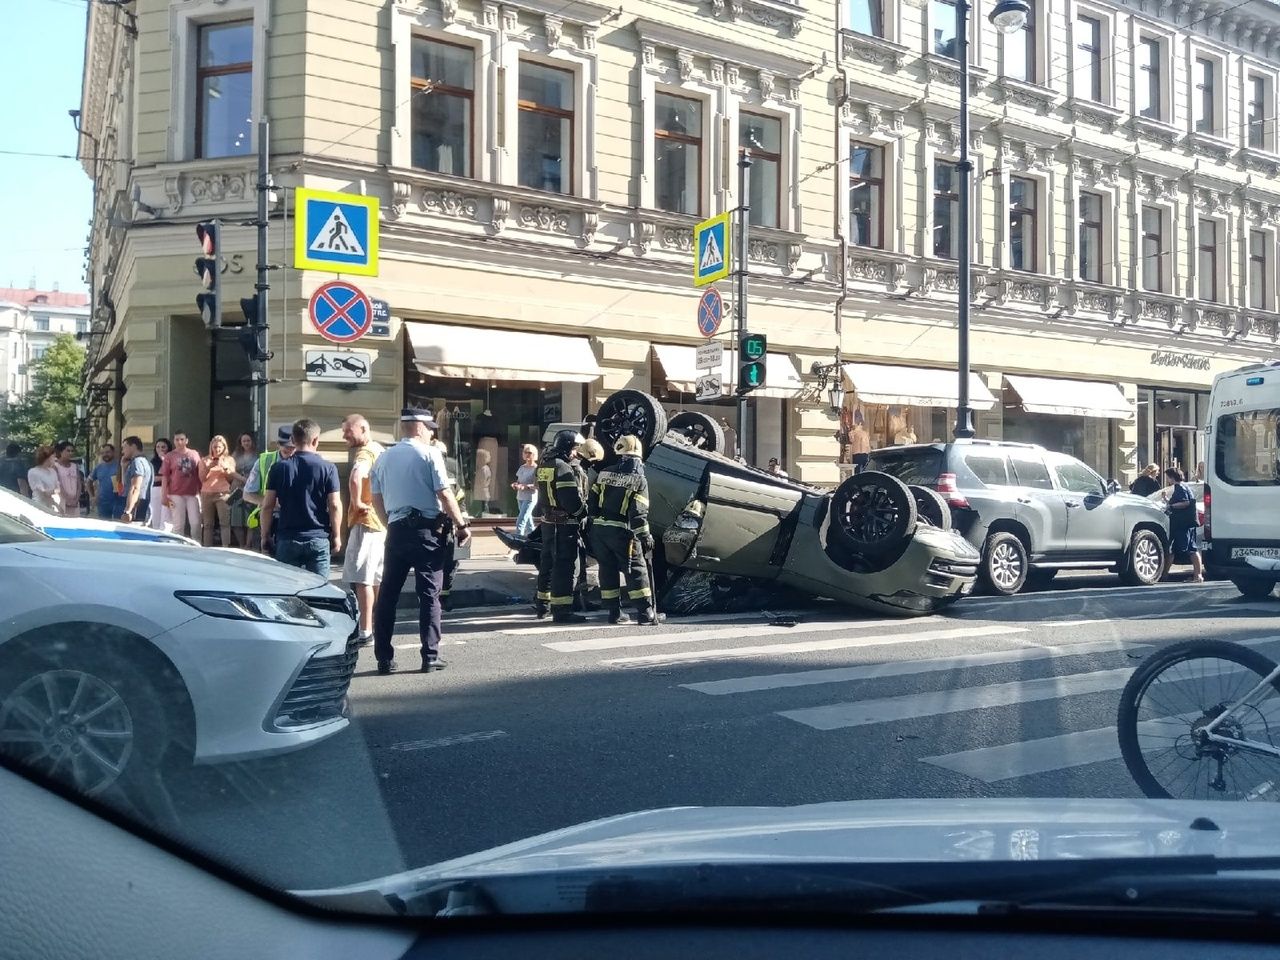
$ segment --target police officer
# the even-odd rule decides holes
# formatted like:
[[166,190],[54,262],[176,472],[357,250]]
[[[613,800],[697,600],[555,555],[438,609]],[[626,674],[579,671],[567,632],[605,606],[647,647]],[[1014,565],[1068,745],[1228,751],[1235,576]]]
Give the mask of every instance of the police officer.
[[[443,611],[448,612],[451,608],[451,595],[459,562],[456,558],[457,536],[457,528],[451,523],[446,535],[444,548],[445,552],[443,581],[441,595],[441,606]],[[447,446],[438,438],[433,436],[430,444],[440,451],[446,466],[448,486],[458,501],[465,522],[469,523],[470,518],[460,497],[457,480],[452,471],[453,463],[448,456]]]
[[430,443],[437,425],[429,411],[404,408],[400,418],[402,440],[379,456],[370,479],[374,509],[387,528],[382,586],[374,610],[374,649],[379,675],[396,671],[392,642],[398,598],[411,567],[415,573],[423,673],[444,669],[446,663],[438,657],[441,626],[441,593],[446,555],[445,544],[453,525],[459,546],[469,542],[470,531],[448,482],[446,465],[439,449]]
[[648,487],[641,460],[642,445],[635,435],[625,435],[613,447],[620,458],[617,463],[600,471],[592,487],[589,499],[592,544],[599,568],[601,595],[609,611],[609,623],[630,623],[629,619],[621,610],[620,578],[625,573],[629,598],[635,603],[642,626],[661,622],[654,606],[645,553],[653,549],[654,543],[648,524]]
[[577,452],[584,439],[576,430],[566,429],[558,432],[539,462],[536,477],[538,496],[544,507],[541,523],[542,543],[535,610],[541,620],[550,610],[554,623],[584,622],[584,618],[572,612],[575,569],[578,555],[579,528],[586,512],[583,484],[586,476],[576,461]]

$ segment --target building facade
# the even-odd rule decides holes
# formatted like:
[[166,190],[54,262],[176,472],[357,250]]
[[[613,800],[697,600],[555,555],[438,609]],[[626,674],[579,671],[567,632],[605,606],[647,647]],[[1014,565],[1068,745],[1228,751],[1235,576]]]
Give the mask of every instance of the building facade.
[[85,294],[30,288],[0,288],[0,406],[19,401],[32,386],[31,364],[42,357],[59,335],[69,335],[84,339],[89,333],[89,297]]
[[[338,453],[340,417],[358,410],[386,435],[404,402],[435,408],[474,514],[507,515],[520,444],[538,439],[544,423],[580,418],[621,387],[652,391],[670,411],[700,409],[733,423],[733,405],[694,402],[697,291],[692,287],[692,226],[738,205],[738,157],[750,145],[749,328],[769,336],[768,387],[752,396],[740,451],[755,463],[777,455],[796,478],[830,484],[868,447],[948,436],[956,402],[957,82],[954,4],[867,0],[802,6],[776,0],[648,0],[612,7],[589,0],[137,0],[130,8],[90,7],[80,147],[97,185],[91,259],[96,308],[89,367],[99,432],[154,437],[184,428],[197,441],[250,428],[246,364],[235,339],[210,338],[194,307],[195,222],[215,217],[224,222],[224,304],[235,305],[253,282],[256,118],[270,116],[273,179],[270,421],[286,422],[305,413],[322,421],[325,448]],[[978,2],[973,13],[973,386],[980,435],[1046,442],[1121,478],[1149,459],[1195,466],[1206,392],[1215,372],[1270,356],[1276,346],[1280,162],[1275,129],[1280,8],[1257,1],[1244,18],[1185,3],[1117,5],[1039,0],[1027,31],[999,37]],[[356,282],[391,307],[389,330],[353,345],[372,360],[372,383],[353,387],[308,381],[304,351],[324,345],[306,313],[313,292],[336,274],[291,269],[295,190],[301,186],[378,196],[382,219],[379,275]],[[843,410],[830,411],[823,388],[836,375],[848,388]]]

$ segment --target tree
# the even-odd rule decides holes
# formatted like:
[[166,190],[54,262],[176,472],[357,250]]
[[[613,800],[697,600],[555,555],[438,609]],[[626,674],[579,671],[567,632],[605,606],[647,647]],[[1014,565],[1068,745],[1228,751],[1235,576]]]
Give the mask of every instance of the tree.
[[55,442],[61,439],[75,439],[77,423],[74,409],[81,396],[85,353],[72,336],[64,334],[57,337],[43,356],[32,363],[32,388],[22,399],[0,412],[0,434],[6,441],[19,443],[28,454],[41,444]]

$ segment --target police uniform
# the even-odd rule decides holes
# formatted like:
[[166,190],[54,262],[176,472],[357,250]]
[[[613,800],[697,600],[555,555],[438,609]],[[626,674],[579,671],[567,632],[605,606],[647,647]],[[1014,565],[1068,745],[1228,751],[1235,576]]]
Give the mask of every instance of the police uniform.
[[[456,557],[457,535],[453,525],[449,523],[445,538],[445,546],[444,568],[441,595],[442,611],[448,611],[451,606],[451,596],[456,572],[460,564]],[[437,438],[432,438],[431,445],[440,451],[445,461],[447,473],[449,462],[445,445]],[[447,481],[456,498],[459,492],[456,477],[447,475]],[[469,519],[464,509],[464,518]],[[462,510],[462,503],[460,498],[459,505]]]
[[592,546],[598,563],[601,597],[609,611],[610,623],[625,623],[630,621],[621,611],[621,577],[625,574],[628,598],[635,604],[642,624],[658,623],[659,618],[655,612],[645,553],[653,544],[648,524],[648,487],[640,457],[641,447],[637,437],[627,436],[618,441],[614,451],[622,455],[617,463],[600,471],[591,488],[588,501]]
[[586,514],[584,491],[585,472],[574,461],[576,449],[584,440],[573,430],[563,430],[557,434],[550,449],[545,452],[539,463],[536,476],[539,498],[544,503],[544,512],[541,520],[542,548],[535,606],[539,617],[545,616],[548,608],[556,622],[570,622],[583,619],[573,614],[575,568],[577,563],[580,525]]

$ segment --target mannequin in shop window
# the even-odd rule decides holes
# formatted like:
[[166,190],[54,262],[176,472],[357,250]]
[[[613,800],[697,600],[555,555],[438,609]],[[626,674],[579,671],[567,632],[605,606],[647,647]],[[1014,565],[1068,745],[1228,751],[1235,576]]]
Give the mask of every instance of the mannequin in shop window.
[[494,492],[494,472],[490,463],[492,455],[488,449],[482,447],[476,451],[476,465],[473,489],[473,499],[476,504],[476,508],[480,515],[488,515],[495,512],[493,500]]
[[917,443],[917,436],[909,421],[905,421],[898,431],[895,435],[894,440],[895,445],[911,445]]
[[725,438],[725,455],[732,458],[737,456],[737,434],[736,429],[732,426],[725,417],[721,417],[719,422]]
[[854,466],[854,473],[860,473],[865,470],[870,458],[871,442],[863,413],[860,407],[853,410],[852,419],[852,425],[849,431],[849,442],[850,461]]
[[475,469],[473,483],[473,498],[482,516],[499,513],[495,498],[494,468],[496,464],[504,462],[499,443],[501,432],[497,419],[487,406],[481,415],[475,418],[473,432],[475,439]]

